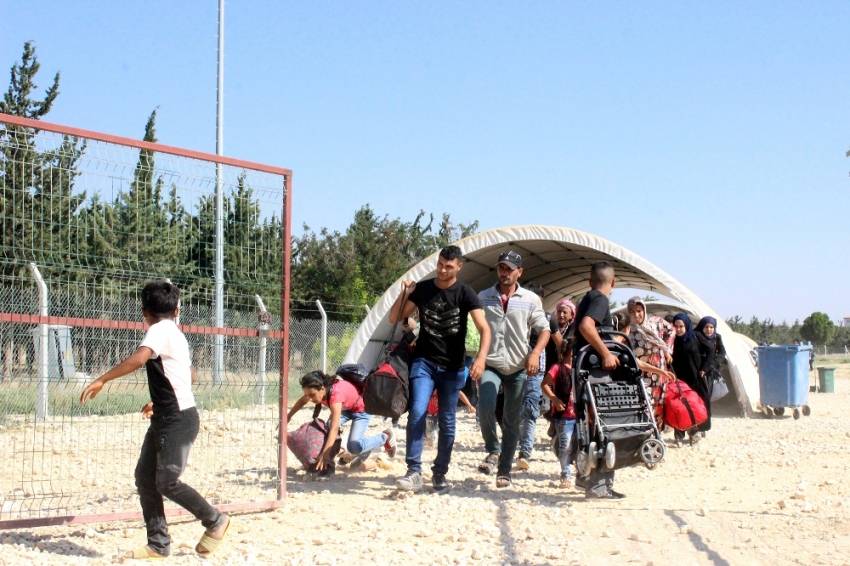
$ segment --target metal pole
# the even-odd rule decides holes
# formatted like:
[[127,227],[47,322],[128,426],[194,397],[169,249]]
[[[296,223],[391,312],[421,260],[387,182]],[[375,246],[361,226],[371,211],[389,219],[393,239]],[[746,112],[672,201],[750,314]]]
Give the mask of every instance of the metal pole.
[[282,224],[282,237],[281,294],[281,327],[282,335],[280,345],[280,378],[278,415],[279,425],[278,452],[278,472],[279,482],[277,492],[277,500],[282,503],[285,499],[286,495],[287,467],[287,452],[286,433],[288,424],[287,415],[287,410],[289,390],[288,385],[290,330],[290,292],[291,250],[292,174],[284,177],[284,197],[281,216]]
[[327,374],[327,315],[320,301],[316,299],[316,303],[321,315],[322,322],[321,333],[322,355],[322,372]]
[[[265,405],[266,373],[266,360],[267,338],[269,326],[262,318],[259,326],[260,344],[259,353],[257,402],[261,405]],[[255,298],[261,313],[267,313],[261,296],[255,294]]]
[[48,292],[47,287],[35,263],[30,263],[29,266],[34,277],[39,291],[39,296],[40,316],[45,318],[44,323],[39,325],[39,352],[37,352],[38,377],[36,407],[36,420],[41,421],[45,420],[48,414],[48,353],[49,327],[46,320],[48,313]]
[[[222,164],[216,163],[216,193],[215,197],[216,215],[215,254],[215,326],[222,329],[224,325],[224,220]],[[224,54],[224,0],[219,0],[218,43],[217,119],[216,124],[216,155],[223,156],[223,120]],[[217,333],[214,337],[214,358],[213,379],[214,383],[222,383],[224,379],[224,336]]]

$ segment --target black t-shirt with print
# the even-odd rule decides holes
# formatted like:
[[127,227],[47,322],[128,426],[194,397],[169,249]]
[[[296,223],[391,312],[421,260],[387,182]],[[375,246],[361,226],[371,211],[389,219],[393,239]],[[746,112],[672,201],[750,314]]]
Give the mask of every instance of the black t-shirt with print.
[[440,289],[432,278],[418,283],[409,299],[419,309],[420,330],[416,345],[416,357],[426,359],[440,366],[453,370],[461,369],[464,365],[465,351],[465,340],[467,328],[467,316],[470,311],[482,308],[482,304],[477,294],[468,284],[458,281],[446,289]]
[[[575,323],[580,325],[585,316],[589,316],[595,321],[597,330],[602,329],[613,330],[613,322],[609,307],[610,305],[608,297],[598,290],[594,289],[585,295],[578,306]],[[588,343],[581,331],[580,326],[576,328],[574,352],[577,354],[580,349]]]

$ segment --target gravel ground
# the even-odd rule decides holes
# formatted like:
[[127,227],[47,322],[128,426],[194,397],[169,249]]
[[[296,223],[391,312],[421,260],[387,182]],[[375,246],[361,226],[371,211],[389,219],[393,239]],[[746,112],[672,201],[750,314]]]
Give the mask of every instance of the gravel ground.
[[[279,566],[318,564],[523,564],[531,566],[571,564],[702,564],[721,565],[850,564],[850,490],[846,484],[850,447],[850,364],[839,365],[835,394],[811,394],[812,415],[796,421],[789,415],[775,419],[717,417],[707,439],[693,447],[671,448],[665,462],[654,471],[634,467],[617,473],[616,487],[629,496],[623,501],[586,502],[578,491],[556,488],[558,465],[553,455],[544,450],[545,420],[538,427],[538,447],[529,472],[516,474],[513,489],[496,490],[493,477],[482,476],[475,468],[483,455],[474,416],[461,414],[450,479],[454,486],[451,494],[398,494],[393,488],[395,477],[404,473],[403,454],[367,473],[347,473],[341,470],[330,482],[314,483],[290,464],[286,509],[238,515],[238,526],[216,555],[205,561],[214,564],[274,564]],[[140,520],[0,532],[0,564],[102,564],[116,562],[119,552],[144,544],[144,530]],[[189,564],[204,562],[191,550],[203,530],[197,522],[183,518],[172,520],[173,551],[168,563]],[[295,419],[301,422],[310,416],[306,409]],[[427,448],[426,461],[433,457],[433,449]]]

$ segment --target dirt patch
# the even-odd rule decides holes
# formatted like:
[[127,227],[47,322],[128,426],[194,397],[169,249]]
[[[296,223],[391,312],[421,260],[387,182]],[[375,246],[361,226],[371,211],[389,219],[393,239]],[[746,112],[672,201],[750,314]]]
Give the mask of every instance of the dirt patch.
[[[449,495],[422,494],[399,497],[393,488],[394,478],[404,473],[403,453],[386,468],[360,474],[339,473],[328,483],[314,483],[290,464],[287,509],[239,516],[240,526],[209,564],[253,563],[282,565],[333,564],[554,564],[642,564],[721,565],[850,564],[850,489],[847,484],[850,447],[850,366],[841,364],[836,373],[836,394],[810,394],[811,416],[796,420],[789,415],[774,419],[717,417],[707,439],[694,447],[670,448],[665,462],[654,471],[634,467],[617,473],[616,486],[629,497],[621,502],[586,502],[578,491],[554,488],[559,465],[545,447],[545,420],[538,423],[538,446],[529,473],[517,473],[513,489],[496,491],[493,478],[476,472],[482,444],[473,416],[462,413],[449,480],[455,485]],[[139,520],[104,524],[45,528],[0,533],[0,564],[95,564],[112,562],[119,551],[145,543],[144,529]],[[173,553],[168,563],[201,563],[192,548],[203,530],[197,522],[181,519],[172,521]],[[195,456],[198,468],[203,462],[202,445]],[[426,448],[426,462],[434,455],[433,448]],[[298,415],[299,423],[309,417],[307,410]],[[376,432],[384,424],[376,421],[372,427]]]

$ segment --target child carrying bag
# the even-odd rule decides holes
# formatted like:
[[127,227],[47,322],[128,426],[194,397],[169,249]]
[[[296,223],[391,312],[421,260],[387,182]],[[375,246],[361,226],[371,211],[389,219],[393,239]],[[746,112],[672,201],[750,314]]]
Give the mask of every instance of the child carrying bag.
[[688,385],[680,380],[668,383],[664,408],[664,414],[665,422],[677,431],[688,431],[705,422],[708,417],[706,408],[703,401],[696,392],[691,389]]
[[[307,471],[316,472],[316,464],[323,447],[329,431],[327,425],[324,420],[317,418],[304,424],[294,431],[287,434],[287,446]],[[337,455],[341,447],[341,438],[337,438],[331,450],[332,457]],[[333,457],[330,464],[333,466]]]

